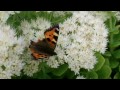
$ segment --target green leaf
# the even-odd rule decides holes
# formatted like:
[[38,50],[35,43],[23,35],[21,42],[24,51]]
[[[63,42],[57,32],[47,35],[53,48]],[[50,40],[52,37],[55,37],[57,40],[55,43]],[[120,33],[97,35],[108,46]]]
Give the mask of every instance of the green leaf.
[[112,54],[108,51],[107,50],[104,54],[104,56],[110,57],[111,55]]
[[120,59],[120,50],[117,50],[112,53],[113,55],[116,59]]
[[120,71],[120,64],[119,66],[119,73]]
[[97,63],[94,68],[95,71],[98,71],[100,68],[101,70],[101,68],[103,65],[105,61],[104,57],[99,53],[97,52],[95,55],[97,59],[98,62]]
[[117,24],[116,23],[117,20],[115,16],[111,16],[110,21],[112,27],[113,27]]
[[96,72],[94,71],[89,72],[87,74],[87,78],[90,79],[98,79],[98,76]]
[[120,46],[120,41],[112,43],[111,42],[111,46],[112,48],[116,48],[116,47]]
[[112,79],[110,76],[108,79]]
[[47,62],[41,62],[41,64],[39,64],[38,69],[38,71],[37,72],[33,74],[33,78],[42,79],[51,79],[51,78],[48,74],[52,69],[45,63]]
[[69,69],[68,69],[65,74],[66,78],[71,79],[75,76],[75,73]]
[[88,70],[83,68],[82,68],[81,68],[79,72],[81,76],[82,75],[86,77],[88,72]]
[[113,34],[118,34],[119,32],[119,31],[118,27],[116,27],[114,26],[113,30],[110,32]]
[[39,71],[38,72],[33,74],[33,78],[40,79],[51,79],[51,77],[46,73],[41,70]]
[[108,79],[110,77],[111,73],[112,72],[110,67],[106,65],[104,65],[98,72],[97,70],[98,78],[101,79]]
[[[45,73],[49,73],[54,70],[52,69],[54,68],[49,67],[46,63],[44,63],[44,67]],[[43,62],[42,61],[42,63],[43,63]]]
[[109,65],[109,59],[107,58],[105,58],[105,62],[104,65]]
[[47,74],[46,73],[43,79],[51,79],[51,77]]
[[[117,20],[115,16],[111,16],[111,18],[107,20],[106,19],[106,23],[105,21],[107,27],[109,28],[110,32],[114,33],[116,33],[115,26],[116,24],[116,20]],[[115,31],[115,32],[114,32],[114,31]]]
[[120,40],[120,33],[113,36],[114,43],[115,42],[119,42]]
[[[120,24],[118,24],[117,26],[116,24],[116,29],[120,30]],[[117,23],[118,23],[118,22],[117,21]]]
[[116,68],[119,64],[119,63],[116,59],[112,58],[109,60],[110,64],[111,69],[112,68]]
[[109,17],[114,16],[114,12],[108,11],[106,11],[106,12]]
[[58,67],[58,68],[53,70],[52,73],[57,76],[61,76],[62,75],[67,71],[68,67],[68,65],[66,64],[64,64]]
[[120,79],[120,72],[118,72],[114,75],[114,79]]

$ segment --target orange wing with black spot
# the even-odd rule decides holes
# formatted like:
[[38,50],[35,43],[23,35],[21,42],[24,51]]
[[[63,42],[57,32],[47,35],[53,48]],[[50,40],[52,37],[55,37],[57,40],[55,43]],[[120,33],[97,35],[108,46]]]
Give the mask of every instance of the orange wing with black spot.
[[47,43],[49,44],[51,48],[55,49],[58,38],[59,32],[59,25],[56,25],[46,30],[44,33]]
[[38,42],[35,42],[31,41],[31,45],[29,47],[32,53],[31,55],[32,55],[35,60],[44,58],[48,58],[49,56],[49,55],[40,51],[37,47],[39,43],[42,43],[42,41],[38,40]]

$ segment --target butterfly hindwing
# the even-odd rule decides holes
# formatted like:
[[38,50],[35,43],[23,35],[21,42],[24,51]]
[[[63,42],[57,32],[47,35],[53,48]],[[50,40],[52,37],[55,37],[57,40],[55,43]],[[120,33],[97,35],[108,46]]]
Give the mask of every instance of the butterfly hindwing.
[[31,41],[31,43],[29,47],[32,53],[31,56],[32,54],[33,58],[37,60],[38,59],[48,58],[49,56],[56,55],[56,52],[55,54],[54,49],[50,48],[46,42],[46,41],[44,38],[42,41],[38,40],[38,42]]
[[59,33],[59,25],[56,25],[48,29],[44,32],[45,37],[47,42],[50,46],[50,47],[54,49],[56,45]]
[[46,58],[48,58],[48,56],[44,54],[34,53],[36,52],[32,53],[32,57],[33,56],[35,60]]
[[43,42],[39,40],[37,41],[39,42],[35,42],[31,41],[31,45],[29,47],[32,53],[31,55],[32,55],[35,60],[44,58],[48,58],[50,56],[47,54],[43,53],[40,51],[39,51],[37,47],[39,43]]

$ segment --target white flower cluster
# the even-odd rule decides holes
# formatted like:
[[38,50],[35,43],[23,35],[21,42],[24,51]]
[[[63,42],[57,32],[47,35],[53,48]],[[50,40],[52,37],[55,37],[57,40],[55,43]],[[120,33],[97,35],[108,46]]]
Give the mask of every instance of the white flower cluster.
[[108,15],[112,12],[117,18],[117,20],[120,20],[120,11],[106,11],[108,12],[104,11],[90,11],[90,12],[92,15],[101,19],[104,21],[105,21],[110,18],[111,15]]
[[[47,62],[47,64],[53,68],[57,68],[62,64],[66,63],[68,64],[70,69],[79,75],[79,72],[81,68],[88,69],[88,70],[93,69],[95,64],[97,63],[97,59],[94,55],[94,51],[98,51],[102,53],[105,53],[108,40],[107,39],[108,31],[105,26],[103,18],[99,18],[99,15],[97,16],[91,12],[76,11],[71,13],[73,13],[73,16],[68,19],[63,23],[59,24],[60,28],[60,33],[58,39],[57,45],[55,51],[58,54],[55,56],[51,56]],[[51,23],[48,21],[42,18],[38,18],[35,20],[31,20],[31,22],[24,20],[19,27],[23,32],[23,36],[17,39],[15,36],[14,30],[9,26],[4,24],[8,18],[10,14],[14,14],[15,13],[13,11],[9,12],[0,12],[0,53],[1,51],[0,58],[0,78],[10,78],[14,75],[20,76],[20,72],[23,68],[23,71],[26,75],[31,76],[38,71],[38,66],[42,60],[36,61],[31,60],[31,56],[30,54],[31,52],[29,50],[30,40],[36,41],[39,39],[43,39],[44,37],[44,31],[50,27],[51,27]],[[23,52],[27,47],[27,52],[23,54]],[[63,15],[60,13],[59,11],[59,15]]]
[[[95,56],[94,55],[94,51],[98,51],[102,53],[105,53],[108,40],[107,39],[108,31],[106,28],[103,20],[99,18],[92,15],[91,12],[80,11],[76,12],[78,11],[74,12],[73,11],[73,16],[65,21],[63,24],[60,24],[60,33],[58,39],[57,46],[55,50],[57,53],[57,57],[55,56],[50,58],[50,60],[46,63],[50,66],[56,68],[61,64],[66,63],[68,63],[70,69],[76,73],[74,74],[79,74],[79,72],[81,68],[88,69],[88,70],[93,69],[95,64],[96,64],[97,60]],[[55,59],[57,60],[54,60]]]
[[42,18],[38,18],[35,20],[31,20],[31,23],[28,23],[30,22],[24,20],[24,22],[23,20],[19,28],[20,29],[23,31],[23,35],[25,44],[28,49],[28,51],[26,53],[24,58],[26,58],[25,61],[26,63],[23,70],[26,75],[31,76],[38,71],[38,65],[40,64],[41,60],[37,61],[34,60],[34,62],[31,57],[31,53],[29,49],[30,41],[31,40],[35,41],[35,43],[38,39],[43,40],[41,39],[45,38],[44,33],[44,31],[50,27],[51,26],[50,22]]
[[11,15],[16,13],[20,13],[20,11],[0,11],[0,24],[5,24],[7,20],[8,19],[10,14],[11,14]]
[[38,65],[41,64],[37,61],[34,61],[29,59],[30,60],[26,62],[26,66],[25,64],[23,71],[25,75],[26,74],[28,76],[32,77],[34,73],[36,73],[38,70]]
[[23,38],[22,37],[18,39],[15,37],[15,33],[13,29],[9,26],[4,24],[5,25],[1,24],[3,25],[0,24],[0,78],[3,79],[9,79],[13,76],[15,75],[20,76],[21,70],[22,70],[24,65],[23,60],[20,59],[20,55],[21,55],[23,51],[25,46],[23,42]]
[[56,11],[53,13],[54,17],[59,17],[59,16],[63,17],[64,16],[66,12],[64,11]]
[[105,11],[90,11],[91,14],[95,17],[102,19],[104,21],[105,21],[109,18],[111,17],[107,14],[109,13]]

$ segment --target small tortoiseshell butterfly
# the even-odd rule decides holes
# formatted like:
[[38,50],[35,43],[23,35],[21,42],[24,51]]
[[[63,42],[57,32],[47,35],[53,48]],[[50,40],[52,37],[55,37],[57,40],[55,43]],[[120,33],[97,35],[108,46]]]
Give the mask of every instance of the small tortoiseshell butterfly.
[[54,50],[56,46],[57,41],[59,33],[59,25],[54,25],[56,26],[51,27],[44,32],[45,38],[42,40],[39,39],[37,42],[35,42],[31,40],[30,45],[29,47],[31,52],[33,53],[31,54],[35,60],[46,58],[48,58],[50,56],[57,55],[55,51],[54,53]]

